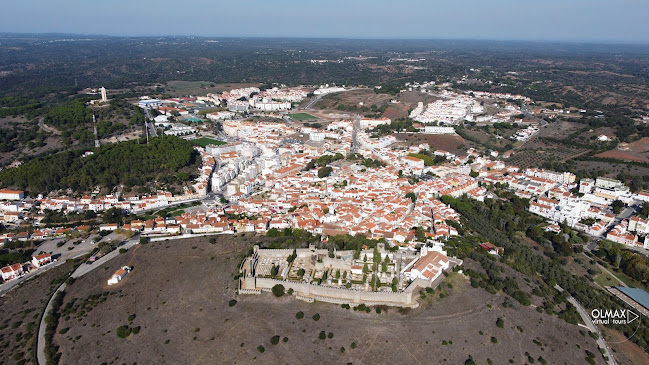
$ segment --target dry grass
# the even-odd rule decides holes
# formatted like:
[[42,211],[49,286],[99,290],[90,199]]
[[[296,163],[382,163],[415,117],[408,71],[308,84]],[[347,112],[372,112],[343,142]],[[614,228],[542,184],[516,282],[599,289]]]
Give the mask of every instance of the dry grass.
[[[579,327],[567,324],[556,317],[538,313],[532,308],[507,309],[500,306],[504,299],[503,295],[491,295],[481,289],[473,289],[462,276],[456,275],[449,280],[454,284],[452,289],[441,285],[448,296],[439,300],[439,292],[427,295],[420,308],[401,315],[394,307],[379,314],[347,310],[329,303],[305,303],[288,296],[276,298],[268,294],[260,296],[237,296],[233,276],[240,262],[239,252],[250,248],[250,240],[221,236],[213,246],[207,239],[192,239],[147,244],[124,254],[75,282],[67,291],[64,305],[75,297],[79,300],[107,291],[113,292],[80,319],[62,320],[61,328],[71,327],[59,340],[64,350],[63,363],[176,363],[198,364],[305,363],[334,363],[375,364],[409,362],[415,364],[439,363],[462,364],[470,355],[479,363],[486,363],[488,358],[497,364],[526,362],[528,351],[535,359],[542,355],[550,363],[583,363],[586,349],[597,354],[594,340],[579,334]],[[118,267],[129,264],[135,267],[118,288],[103,288],[107,279]],[[114,334],[119,325],[138,326],[142,329],[124,340]],[[276,335],[289,340],[273,346],[269,340]],[[505,318],[505,328],[498,329],[494,323],[499,316]],[[333,338],[322,340],[317,337],[321,331],[334,334]],[[294,316],[300,310],[306,315],[300,321]],[[498,337],[498,344],[491,343],[490,336]],[[227,304],[232,298],[238,301],[233,307]],[[321,316],[317,322],[311,318],[316,312]],[[533,344],[534,338],[543,343],[542,347]],[[266,349],[262,354],[256,348],[261,345]],[[127,317],[136,314],[131,323]],[[358,348],[350,348],[353,341]],[[443,340],[453,344],[442,345]]]
[[0,356],[3,364],[18,364],[22,359],[27,364],[36,364],[35,358],[34,358],[37,334],[41,313],[54,290],[60,282],[54,280],[65,280],[68,276],[69,271],[73,268],[74,264],[70,261],[53,268],[22,283],[0,298],[0,312],[2,316],[0,328]]

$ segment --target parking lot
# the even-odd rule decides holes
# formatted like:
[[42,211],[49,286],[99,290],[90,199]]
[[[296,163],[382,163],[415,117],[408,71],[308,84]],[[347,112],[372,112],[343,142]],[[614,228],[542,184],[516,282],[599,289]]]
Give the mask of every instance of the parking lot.
[[[63,263],[67,260],[79,257],[89,253],[101,242],[105,242],[113,240],[117,240],[121,241],[125,240],[124,235],[112,232],[104,237],[97,235],[91,235],[86,238],[79,238],[73,239],[59,238],[45,241],[37,247],[34,255],[44,252],[52,254],[53,262],[18,278],[14,279],[0,285],[0,295],[4,295],[8,291],[20,283],[59,265]],[[98,242],[94,244],[90,243],[93,240]]]

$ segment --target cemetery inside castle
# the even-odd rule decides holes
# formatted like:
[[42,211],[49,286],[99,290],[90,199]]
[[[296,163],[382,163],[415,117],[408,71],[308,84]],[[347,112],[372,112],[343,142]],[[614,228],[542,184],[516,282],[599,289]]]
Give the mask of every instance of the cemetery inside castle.
[[374,248],[341,251],[324,249],[316,249],[313,245],[308,248],[288,249],[261,249],[255,245],[252,255],[246,258],[240,267],[240,294],[259,294],[272,291],[279,285],[297,298],[309,302],[320,301],[340,304],[357,305],[361,304],[409,307],[417,307],[416,294],[418,288],[436,288],[443,279],[445,273],[462,264],[462,260],[447,256],[440,243],[434,243],[432,247],[423,246],[420,252],[399,250],[386,250],[384,243],[377,243]]

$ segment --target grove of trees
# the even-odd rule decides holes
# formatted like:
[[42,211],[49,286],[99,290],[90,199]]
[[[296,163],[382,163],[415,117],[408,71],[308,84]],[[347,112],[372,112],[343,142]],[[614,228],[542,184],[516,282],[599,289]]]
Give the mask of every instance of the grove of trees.
[[196,163],[196,154],[190,143],[177,137],[164,136],[151,139],[149,145],[144,141],[129,141],[103,146],[92,155],[87,157],[82,157],[84,151],[80,150],[63,152],[36,158],[16,168],[0,171],[0,184],[5,187],[13,187],[33,192],[46,193],[56,189],[71,189],[75,191],[90,191],[96,186],[112,187],[122,183],[128,186],[138,186],[171,175],[175,176],[179,170]]
[[[586,308],[613,308],[624,307],[624,303],[595,287],[592,282],[570,272],[564,268],[565,258],[562,254],[551,249],[545,249],[541,255],[520,239],[530,227],[535,225],[534,219],[526,209],[526,200],[511,197],[497,201],[486,199],[484,203],[463,197],[455,198],[444,196],[440,199],[462,215],[465,227],[499,247],[504,247],[502,262],[522,274],[542,277],[548,289],[557,284],[570,294]],[[518,290],[515,282],[499,277],[502,267],[496,264],[494,258],[481,254],[469,244],[450,250],[480,262],[487,274],[468,273],[472,278],[472,285],[479,285],[489,291],[489,285],[494,286],[494,291],[500,287],[523,305],[529,305],[529,294]],[[641,317],[642,324],[638,329],[637,326],[614,324],[610,327],[621,332],[649,353],[649,319]],[[647,273],[642,267],[642,263],[631,255],[620,253],[620,267],[626,265],[627,269]],[[565,309],[558,313],[559,317],[571,322],[578,318],[575,309],[566,305]],[[615,255],[613,246],[606,255]]]

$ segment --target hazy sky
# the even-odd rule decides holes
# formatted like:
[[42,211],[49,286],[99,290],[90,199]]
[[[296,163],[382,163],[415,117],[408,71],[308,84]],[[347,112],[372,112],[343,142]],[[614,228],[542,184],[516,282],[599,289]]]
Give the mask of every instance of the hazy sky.
[[649,0],[365,0],[232,0],[228,1],[208,0],[145,1],[141,0],[35,0],[15,1],[7,0],[3,5],[0,32],[33,33],[49,32],[138,36],[143,35],[192,35],[209,36],[387,38],[453,38],[515,40],[541,40],[649,43]]

